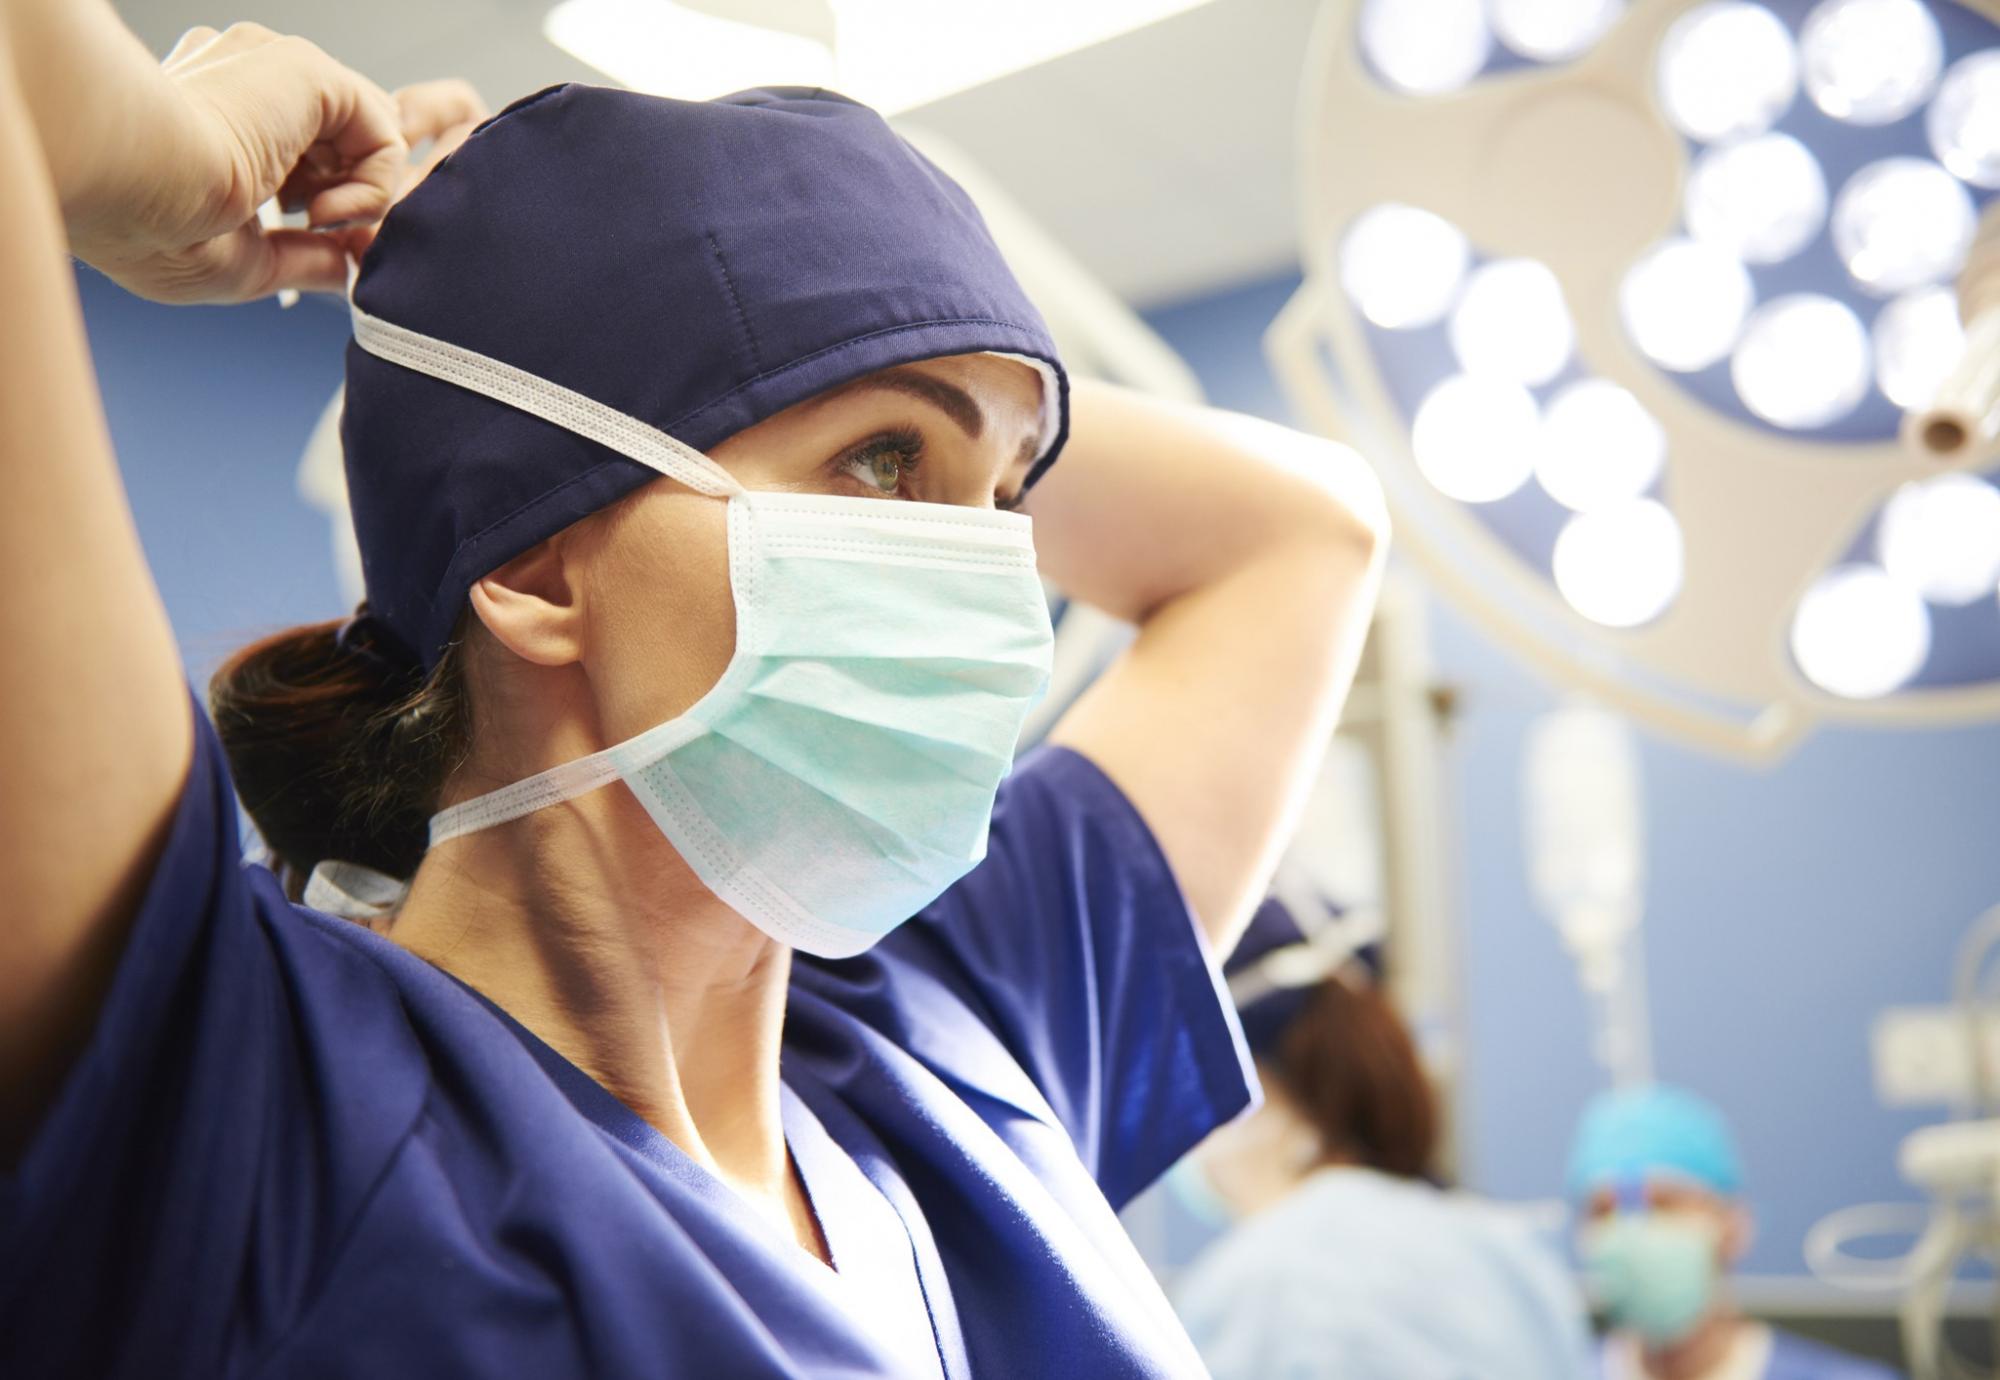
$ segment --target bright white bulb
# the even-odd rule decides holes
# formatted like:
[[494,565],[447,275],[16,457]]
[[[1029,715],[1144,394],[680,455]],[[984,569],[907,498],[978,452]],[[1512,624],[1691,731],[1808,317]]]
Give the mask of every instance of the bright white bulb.
[[1587,51],[1624,11],[1624,0],[1488,0],[1488,12],[1493,31],[1507,48],[1524,57],[1545,63],[1569,60]]
[[1949,287],[1933,286],[1903,294],[1886,305],[1876,317],[1872,331],[1877,386],[1888,399],[1906,410],[1928,406],[1964,354],[1965,337],[1955,294]]
[[1677,238],[1653,248],[1627,272],[1620,286],[1620,310],[1626,329],[1643,353],[1664,368],[1682,372],[1705,368],[1727,355],[1737,340],[1755,298],[1752,282],[1742,263],[1724,249],[1697,241]]
[[1937,85],[1943,57],[1942,37],[1928,7],[1917,0],[1824,0],[1807,15],[1800,37],[1804,84],[1812,100],[1826,115],[1858,125],[1880,125],[1898,121],[1922,105]]
[[1902,486],[1885,507],[1878,528],[1878,554],[1885,570],[1935,604],[1962,606],[1993,595],[2000,586],[2000,491],[1976,476],[1954,473]]
[[1383,204],[1363,212],[1350,226],[1341,245],[1341,279],[1347,294],[1364,315],[1378,326],[1395,329],[1429,325],[1442,317],[1456,299],[1469,262],[1469,248],[1465,237],[1446,220],[1428,211],[1400,204]]
[[1449,337],[1458,360],[1468,374],[1529,385],[1545,383],[1557,375],[1569,359],[1574,343],[1573,327],[1557,278],[1547,266],[1530,258],[1493,261],[1475,270],[1467,281],[1449,322]]
[[1927,159],[1898,157],[1876,161],[1858,170],[1841,189],[1833,210],[1831,232],[1836,249],[1856,281],[1868,291],[1886,295],[1945,278],[1963,266],[1975,232],[1976,212],[1967,190],[1938,164]]
[[1815,238],[1826,218],[1827,187],[1818,162],[1802,143],[1786,134],[1771,134],[1708,150],[1695,161],[1685,192],[1685,217],[1690,232],[1696,239],[1722,247],[1748,264],[1766,264],[1790,258]]
[[1837,567],[1820,576],[1808,590],[1794,616],[1790,639],[1794,659],[1808,680],[1831,693],[1854,699],[1876,698],[1902,687],[1921,670],[1930,648],[1930,618],[1921,598],[1913,589],[1875,565],[1857,564]]
[[1412,94],[1436,95],[1463,87],[1484,68],[1492,41],[1481,0],[1365,0],[1359,20],[1361,46],[1378,74],[1391,85]]
[[1559,592],[1583,616],[1602,625],[1621,628],[1637,626],[1660,616],[1680,591],[1685,569],[1679,525],[1665,506],[1648,498],[1573,516],[1557,536],[1552,556],[1552,574]]
[[1955,175],[1981,188],[2000,188],[2000,49],[1987,48],[1961,59],[1950,66],[1926,115],[1927,135],[1936,157]]
[[1872,377],[1868,334],[1853,311],[1837,300],[1816,294],[1793,294],[1764,303],[1750,318],[1732,358],[1731,376],[1741,400],[1754,413],[1777,426],[1808,430],[1829,424],[1848,414],[1866,394]]
[[1535,474],[1542,487],[1556,500],[1575,511],[1591,511],[1640,497],[1658,477],[1666,457],[1667,437],[1660,423],[1624,388],[1605,379],[1585,379],[1564,387],[1549,403],[1543,420],[1542,439],[1535,461]]
[[1532,394],[1518,384],[1457,374],[1437,384],[1420,404],[1412,425],[1412,451],[1418,468],[1441,493],[1464,502],[1481,503],[1501,499],[1519,489],[1532,471],[1539,432],[1539,411]]
[[1796,97],[1799,61],[1790,34],[1774,14],[1762,5],[1732,0],[1712,0],[1685,13],[1668,31],[1660,47],[1658,72],[1659,94],[1668,118],[1680,131],[1701,142],[1723,142],[1766,132]]

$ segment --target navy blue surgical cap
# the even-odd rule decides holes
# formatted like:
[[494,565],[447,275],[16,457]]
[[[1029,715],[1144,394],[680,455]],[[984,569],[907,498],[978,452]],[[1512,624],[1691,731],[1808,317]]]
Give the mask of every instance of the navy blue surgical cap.
[[[1046,362],[1058,381],[1054,430],[1029,482],[1053,461],[1067,433],[1067,385],[1048,329],[1016,281],[967,195],[867,108],[828,91],[780,87],[695,103],[572,83],[522,99],[485,123],[388,216],[361,266],[353,302],[369,315],[505,362],[644,421],[701,450],[833,386],[891,366],[946,355],[999,351]],[[350,343],[342,434],[351,502],[376,637],[430,668],[444,652],[472,583],[525,550],[658,476],[647,466],[486,396],[388,362]]]

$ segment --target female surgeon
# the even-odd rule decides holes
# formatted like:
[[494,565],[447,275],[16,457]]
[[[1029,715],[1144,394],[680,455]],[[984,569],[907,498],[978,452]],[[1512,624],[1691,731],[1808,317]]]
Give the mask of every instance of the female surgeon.
[[[480,114],[457,85],[387,95],[303,41],[248,25],[190,32],[161,67],[99,0],[0,0],[0,586],[0,1375],[1094,1376],[1199,1374],[1200,1366],[1112,1211],[1255,1093],[1212,966],[1245,922],[1351,678],[1385,546],[1378,488],[1328,448],[1065,378],[1048,336],[963,194],[866,109],[825,91],[771,90],[695,104],[572,85],[533,95],[479,126],[400,201],[410,148]],[[222,302],[342,284],[361,249],[343,439],[369,602],[354,618],[286,631],[234,656],[211,687],[215,727],[192,705],[107,444],[65,250],[153,299]],[[1135,645],[1009,775],[1016,735],[1048,672],[1049,630],[1038,575],[1140,625]],[[270,196],[307,208],[314,229],[261,232],[253,212]],[[277,867],[243,864],[237,789]]]

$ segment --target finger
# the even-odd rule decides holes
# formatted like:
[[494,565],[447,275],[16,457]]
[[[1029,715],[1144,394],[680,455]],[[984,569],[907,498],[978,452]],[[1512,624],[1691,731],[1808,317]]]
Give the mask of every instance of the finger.
[[327,145],[347,171],[345,182],[314,197],[311,210],[312,223],[380,218],[402,190],[409,149],[402,136],[400,114],[394,101],[380,88],[308,45],[316,79],[328,93],[321,126],[313,142]]
[[250,251],[239,280],[243,286],[238,300],[250,300],[288,289],[302,291],[344,291],[347,279],[347,248],[341,236],[302,230],[278,230],[261,235],[260,245]]
[[443,79],[420,83],[398,89],[393,96],[399,108],[403,138],[413,147],[427,139],[438,138],[448,130],[461,125],[472,126],[487,118],[491,111],[471,84],[459,79]]
[[171,67],[181,62],[194,59],[200,52],[219,37],[218,31],[208,26],[195,26],[185,32],[162,61],[163,66]]

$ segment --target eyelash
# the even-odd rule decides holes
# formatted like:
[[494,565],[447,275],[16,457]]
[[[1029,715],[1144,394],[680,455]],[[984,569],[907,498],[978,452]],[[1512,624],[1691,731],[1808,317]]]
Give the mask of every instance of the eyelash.
[[[880,456],[893,453],[902,456],[898,493],[904,493],[904,486],[916,473],[921,463],[925,447],[923,435],[913,428],[898,428],[870,438],[848,452],[835,463],[835,468],[881,496],[887,496],[865,471]],[[995,506],[1002,511],[1017,511],[1025,499],[1025,491],[1009,496],[995,495]]]

